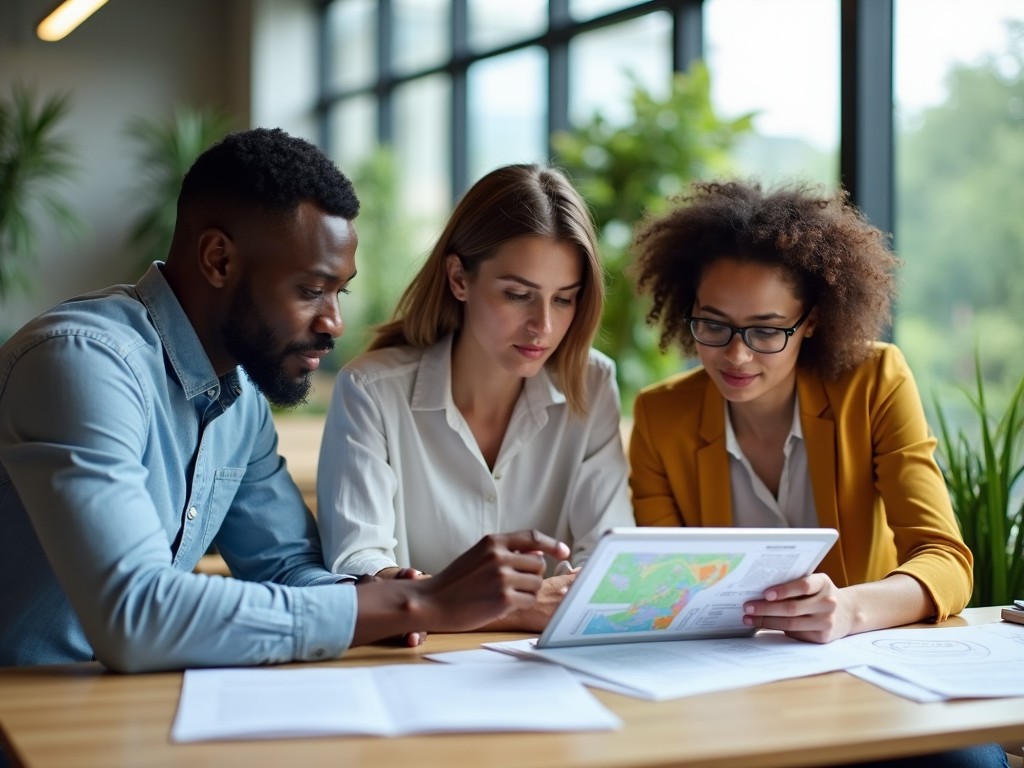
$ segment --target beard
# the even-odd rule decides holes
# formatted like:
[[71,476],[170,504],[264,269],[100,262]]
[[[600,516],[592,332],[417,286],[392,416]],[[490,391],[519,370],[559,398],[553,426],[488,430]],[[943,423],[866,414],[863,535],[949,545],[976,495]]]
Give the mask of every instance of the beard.
[[329,334],[317,334],[311,343],[284,343],[261,313],[253,296],[249,279],[245,277],[232,301],[227,320],[223,328],[225,347],[243,369],[250,380],[269,402],[279,407],[290,408],[305,403],[312,384],[310,371],[296,378],[289,375],[284,364],[290,354],[333,349],[334,341]]

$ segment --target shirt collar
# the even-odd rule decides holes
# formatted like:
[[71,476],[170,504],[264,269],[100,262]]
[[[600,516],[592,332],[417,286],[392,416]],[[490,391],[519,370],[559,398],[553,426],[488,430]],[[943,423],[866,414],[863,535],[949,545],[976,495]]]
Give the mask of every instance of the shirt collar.
[[[799,394],[797,393],[794,398],[793,415],[790,430],[785,443],[785,452],[788,456],[795,439],[803,439],[802,427],[800,417],[800,407]],[[724,407],[726,446],[728,453],[738,459],[743,459],[743,453],[740,447],[732,425],[727,400]]]
[[[451,358],[453,334],[447,336],[423,351],[412,394],[411,405],[412,410],[454,410],[451,382]],[[548,406],[566,403],[565,394],[557,387],[545,365],[537,375],[526,379],[522,395],[535,418],[539,418]]]
[[189,400],[202,393],[219,399],[222,386],[227,388],[226,394],[232,401],[241,391],[236,368],[222,379],[218,378],[192,324],[160,269],[164,262],[155,262],[135,285],[139,297],[147,309],[171,366]]

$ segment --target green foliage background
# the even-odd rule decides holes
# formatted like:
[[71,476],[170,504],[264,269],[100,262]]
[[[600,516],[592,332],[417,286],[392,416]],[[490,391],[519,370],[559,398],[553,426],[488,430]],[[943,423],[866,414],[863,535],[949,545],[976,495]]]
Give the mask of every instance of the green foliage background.
[[201,153],[228,134],[234,126],[235,120],[223,111],[214,108],[179,105],[167,117],[136,117],[128,123],[127,133],[136,145],[140,179],[136,193],[142,204],[129,233],[128,241],[139,257],[131,266],[131,279],[136,279],[154,260],[163,260],[167,257],[175,225],[177,197],[185,174]]
[[975,381],[973,389],[964,388],[963,393],[975,419],[967,428],[951,426],[942,404],[936,403],[939,432],[939,455],[950,497],[966,544],[974,556],[974,588],[970,606],[1007,605],[1024,593],[1024,500],[1015,491],[1024,472],[1024,378],[1019,382],[1004,409],[994,408],[988,399],[980,359],[975,356]]
[[64,93],[41,98],[27,85],[16,83],[0,101],[0,300],[16,292],[32,290],[39,229],[47,224],[73,236],[83,230],[83,224],[58,192],[59,186],[73,175],[76,168],[71,146],[59,136],[60,126],[67,120],[71,107],[70,95]]
[[613,125],[598,112],[588,123],[552,137],[557,164],[564,168],[592,208],[600,239],[601,251],[607,274],[608,296],[597,346],[616,361],[624,413],[630,413],[637,390],[680,369],[682,362],[674,349],[664,353],[658,347],[658,332],[645,323],[649,302],[636,298],[629,272],[629,245],[633,226],[646,214],[664,211],[669,197],[683,191],[690,181],[727,174],[734,169],[730,154],[740,137],[752,130],[753,113],[730,120],[719,117],[712,107],[709,75],[704,65],[696,62],[685,74],[674,75],[668,95],[660,99],[634,81],[631,101],[633,120],[628,126]]
[[[975,66],[955,66],[947,76],[948,99],[942,104],[925,111],[900,133],[897,149],[897,250],[904,259],[902,295],[893,329],[915,372],[926,388],[940,389],[954,382],[970,383],[973,379],[975,349],[981,351],[982,374],[994,403],[1005,402],[1024,372],[1018,341],[1024,334],[1024,199],[1024,41],[1024,24],[1009,25],[1007,50]],[[951,398],[962,417],[971,418],[961,398]]]
[[374,327],[390,318],[400,295],[413,276],[413,263],[416,251],[413,242],[413,224],[399,205],[399,178],[394,152],[387,147],[378,147],[351,174],[350,178],[360,198],[360,211],[355,223],[359,241],[357,252],[357,276],[350,286],[350,294],[341,296],[340,301],[345,330],[334,351],[325,362],[327,370],[336,370],[348,360],[363,351],[372,335]]

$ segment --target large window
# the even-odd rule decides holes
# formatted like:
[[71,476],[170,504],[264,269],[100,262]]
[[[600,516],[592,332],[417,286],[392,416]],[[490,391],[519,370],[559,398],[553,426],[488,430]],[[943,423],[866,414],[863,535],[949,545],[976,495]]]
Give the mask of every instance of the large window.
[[753,112],[755,131],[742,139],[735,158],[740,172],[767,180],[783,181],[798,177],[834,186],[839,178],[839,116],[840,76],[839,0],[704,0],[705,59],[710,70],[715,104],[727,116]]
[[[396,176],[394,196],[368,195],[366,205],[388,205],[398,224],[382,234],[360,232],[370,254],[378,241],[407,256],[406,274],[429,247],[451,206],[472,181],[501,163],[557,160],[552,134],[601,116],[608,124],[628,130],[633,119],[631,91],[640,86],[656,99],[671,93],[672,76],[701,59],[710,74],[710,105],[722,121],[751,114],[751,129],[729,151],[729,164],[708,169],[778,181],[808,179],[833,186],[842,182],[875,224],[890,232],[905,264],[893,335],[906,352],[929,400],[935,383],[970,380],[975,344],[980,345],[986,378],[1006,384],[1019,380],[1023,366],[1014,346],[1024,326],[1019,309],[1024,303],[1024,100],[1024,2],[1013,0],[664,0],[637,2],[608,0],[334,0],[323,5],[322,136],[331,154],[351,170],[380,146],[391,148]],[[619,247],[629,237],[618,231]]]
[[[322,136],[332,156],[349,167],[370,150],[367,139],[405,153],[397,168],[404,201],[417,200],[417,212],[423,212],[423,189],[447,190],[448,196],[437,201],[443,211],[482,173],[507,162],[545,162],[552,159],[550,133],[591,117],[596,110],[618,123],[629,122],[629,95],[635,83],[664,94],[672,72],[699,55],[699,35],[684,33],[700,18],[683,10],[699,8],[699,0],[639,3],[616,0],[424,0],[334,0],[323,5]],[[432,102],[403,94],[428,89],[440,100]],[[432,156],[426,159],[408,152],[414,143]],[[415,85],[435,77],[446,85]],[[423,177],[428,171],[440,175],[429,182]]]
[[[640,87],[661,100],[671,92],[672,75],[701,54],[699,0],[636,3],[617,0],[335,0],[322,4],[321,138],[330,153],[356,181],[364,202],[360,222],[359,263],[371,264],[348,300],[348,329],[332,362],[338,365],[365,343],[365,327],[385,319],[397,294],[431,245],[455,201],[475,179],[506,163],[559,161],[552,135],[596,118],[626,130],[633,122],[632,94]],[[631,289],[624,277],[609,271],[619,297],[627,297]],[[648,379],[648,371],[624,365],[638,383]],[[628,387],[623,400],[631,404],[633,387]],[[389,280],[375,279],[383,270]]]
[[897,126],[896,181],[897,196],[896,245],[905,262],[903,296],[894,331],[925,391],[947,396],[948,383],[972,381],[976,348],[995,399],[1017,384],[1024,370],[1019,349],[1024,332],[1024,107],[1024,4],[1017,0],[899,0],[895,20],[895,87]]

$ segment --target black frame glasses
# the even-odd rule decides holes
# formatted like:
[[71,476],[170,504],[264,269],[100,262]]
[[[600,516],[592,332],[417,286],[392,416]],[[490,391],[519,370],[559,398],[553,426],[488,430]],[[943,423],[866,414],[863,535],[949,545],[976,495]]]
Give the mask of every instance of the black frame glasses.
[[[740,335],[745,345],[753,351],[762,354],[776,354],[783,351],[786,347],[790,338],[808,317],[814,307],[809,307],[801,316],[791,328],[782,328],[771,326],[753,326],[739,327],[717,320],[702,317],[688,316],[684,318],[689,328],[691,335],[696,342],[705,346],[721,348],[728,346],[736,334]],[[767,349],[759,348],[751,339],[748,334],[753,331],[770,331],[783,333],[781,346],[777,349]],[[730,333],[727,339],[721,342],[710,342],[701,338],[699,331],[700,324],[723,329],[729,329]]]

